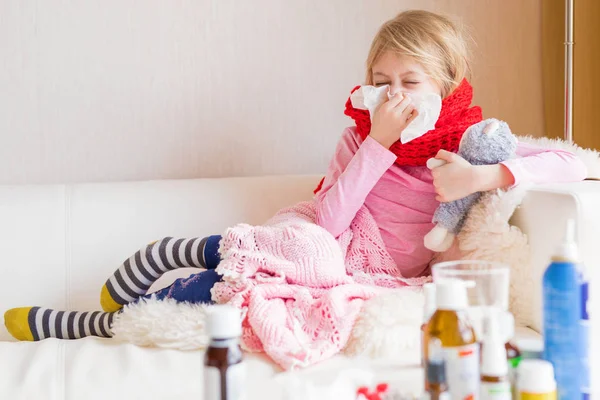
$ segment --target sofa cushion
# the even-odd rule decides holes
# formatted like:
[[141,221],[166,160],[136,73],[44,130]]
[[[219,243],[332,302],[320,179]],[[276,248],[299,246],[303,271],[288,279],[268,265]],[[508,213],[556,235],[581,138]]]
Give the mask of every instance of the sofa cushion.
[[[0,343],[0,398],[13,400],[36,399],[52,400],[75,399],[97,400],[114,399],[203,399],[203,351],[182,351],[141,347],[112,340],[89,337],[78,340],[47,339],[39,342]],[[419,355],[411,355],[404,359],[386,360],[375,360],[345,357],[341,355],[304,370],[283,372],[261,354],[246,354],[248,400],[310,399],[309,393],[317,393],[338,379],[344,379],[345,385],[388,383],[394,388],[409,393],[420,393],[424,374],[419,367]],[[521,327],[518,331],[518,337],[540,338],[532,331]]]

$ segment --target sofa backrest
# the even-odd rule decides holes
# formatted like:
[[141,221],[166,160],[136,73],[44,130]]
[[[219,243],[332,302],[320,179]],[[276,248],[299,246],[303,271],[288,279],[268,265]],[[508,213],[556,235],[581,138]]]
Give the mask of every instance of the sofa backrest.
[[[321,176],[279,176],[275,177],[159,181],[127,183],[38,186],[0,186],[0,291],[0,315],[8,308],[23,306],[43,306],[72,310],[99,310],[100,290],[105,281],[125,259],[146,244],[166,236],[191,237],[222,233],[226,227],[239,223],[261,224],[281,208],[311,198]],[[0,327],[0,340],[8,340],[9,336],[2,323]],[[177,275],[191,273],[187,270],[165,278],[171,280]]]

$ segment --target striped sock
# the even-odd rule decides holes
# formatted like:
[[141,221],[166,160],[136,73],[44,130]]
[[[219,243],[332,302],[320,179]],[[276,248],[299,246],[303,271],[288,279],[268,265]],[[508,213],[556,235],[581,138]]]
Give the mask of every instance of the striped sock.
[[98,311],[90,312],[79,312],[57,311],[45,308],[35,307],[24,307],[7,310],[4,316],[5,325],[10,334],[18,340],[37,341],[48,338],[71,339],[76,339],[88,336],[112,337],[111,327],[115,313],[102,312]]
[[107,281],[101,290],[101,305],[103,310],[109,312],[117,311],[127,304],[146,294],[151,285],[164,273],[174,269],[187,267],[213,269],[217,267],[220,260],[218,249],[221,236],[216,235],[203,238],[179,239],[168,237],[144,247],[123,263]]

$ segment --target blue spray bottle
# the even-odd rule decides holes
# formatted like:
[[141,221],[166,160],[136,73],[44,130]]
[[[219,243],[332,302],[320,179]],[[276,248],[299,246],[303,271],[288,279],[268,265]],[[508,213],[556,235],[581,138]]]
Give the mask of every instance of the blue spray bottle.
[[589,350],[591,346],[589,334],[590,330],[590,324],[588,310],[588,299],[589,277],[588,272],[584,264],[580,262],[579,265],[580,273],[581,295],[581,308],[580,331],[580,350],[581,392],[581,398],[584,400],[589,400],[591,396],[591,375],[589,360]]
[[553,364],[560,400],[581,400],[581,372],[581,361],[580,320],[582,315],[581,300],[581,276],[578,264],[578,250],[574,239],[575,233],[574,220],[569,220],[564,241],[552,258],[552,262],[545,271],[543,278],[543,308],[544,358]]

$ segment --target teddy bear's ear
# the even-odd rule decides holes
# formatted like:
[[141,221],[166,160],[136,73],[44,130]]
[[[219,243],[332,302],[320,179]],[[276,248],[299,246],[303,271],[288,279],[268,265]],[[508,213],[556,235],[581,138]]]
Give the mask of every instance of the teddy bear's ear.
[[486,125],[483,131],[484,134],[494,134],[495,132],[500,126],[499,122],[496,120],[494,120],[492,121]]

